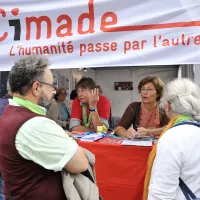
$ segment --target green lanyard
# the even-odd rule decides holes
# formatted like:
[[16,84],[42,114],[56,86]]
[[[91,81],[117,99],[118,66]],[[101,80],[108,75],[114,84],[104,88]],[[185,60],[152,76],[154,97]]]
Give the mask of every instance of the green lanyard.
[[89,128],[92,120],[92,117],[90,113],[89,115],[89,119],[87,119],[87,105],[82,105],[83,120],[83,123],[86,128]]

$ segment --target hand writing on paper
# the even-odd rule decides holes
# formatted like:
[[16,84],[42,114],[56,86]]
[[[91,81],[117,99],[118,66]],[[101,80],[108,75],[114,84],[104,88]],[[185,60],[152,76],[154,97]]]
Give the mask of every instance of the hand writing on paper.
[[89,101],[89,107],[92,108],[96,108],[97,106],[97,104],[99,100],[99,90],[100,89],[96,88],[93,90],[88,91]]
[[126,133],[126,137],[130,139],[134,139],[135,137],[136,132],[133,128],[129,128]]
[[149,130],[145,128],[141,127],[137,129],[137,133],[136,136],[139,137],[147,136],[148,134],[148,132]]

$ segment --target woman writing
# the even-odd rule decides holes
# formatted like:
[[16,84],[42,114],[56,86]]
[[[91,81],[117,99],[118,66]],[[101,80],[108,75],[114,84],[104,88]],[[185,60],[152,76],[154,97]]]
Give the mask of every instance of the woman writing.
[[[140,82],[138,86],[138,90],[141,95],[142,102],[133,102],[128,106],[121,119],[119,123],[115,129],[115,133],[120,136],[128,138],[134,138],[137,136],[141,137],[142,136],[159,136],[164,129],[164,127],[168,122],[169,121],[168,117],[164,114],[160,113],[159,110],[158,103],[162,96],[163,96],[164,86],[164,85],[160,78],[156,77],[147,77],[140,81]],[[130,126],[133,125],[133,128]]]

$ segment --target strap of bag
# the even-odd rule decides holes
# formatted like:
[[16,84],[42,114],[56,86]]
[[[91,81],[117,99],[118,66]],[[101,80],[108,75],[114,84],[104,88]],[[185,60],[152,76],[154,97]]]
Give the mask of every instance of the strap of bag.
[[134,117],[133,122],[133,127],[136,131],[137,130],[136,123],[135,125],[137,115],[139,114],[141,106],[141,102],[139,102],[136,108]]
[[[186,199],[187,200],[191,200],[191,197],[193,200],[197,199],[196,200],[200,198],[197,198],[194,194],[188,187],[180,177],[179,179],[179,185]],[[178,124],[172,127],[172,128],[182,125],[186,125],[184,124],[189,125],[193,125],[199,127],[200,127],[200,123],[189,121],[185,121],[183,122]]]
[[179,185],[184,195],[187,200],[191,200],[191,197],[193,200],[197,199],[195,195],[193,193],[184,182],[180,177],[179,179]]

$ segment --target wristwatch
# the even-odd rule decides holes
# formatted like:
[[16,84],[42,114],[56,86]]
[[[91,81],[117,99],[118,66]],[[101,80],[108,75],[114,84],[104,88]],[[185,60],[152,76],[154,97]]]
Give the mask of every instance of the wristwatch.
[[89,111],[92,112],[97,112],[97,108],[89,108]]

